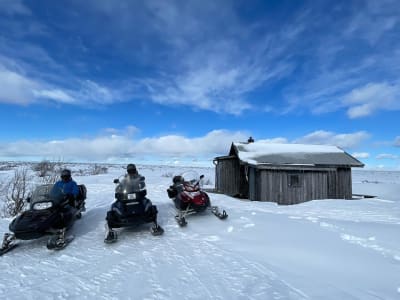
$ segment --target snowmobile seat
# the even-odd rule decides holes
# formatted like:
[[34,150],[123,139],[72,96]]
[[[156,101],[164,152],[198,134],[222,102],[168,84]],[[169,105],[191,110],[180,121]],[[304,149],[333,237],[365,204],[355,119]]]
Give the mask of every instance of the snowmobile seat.
[[82,185],[78,185],[79,192],[76,198],[77,201],[82,201],[86,199],[87,191],[86,187],[84,186],[86,185],[80,184]]

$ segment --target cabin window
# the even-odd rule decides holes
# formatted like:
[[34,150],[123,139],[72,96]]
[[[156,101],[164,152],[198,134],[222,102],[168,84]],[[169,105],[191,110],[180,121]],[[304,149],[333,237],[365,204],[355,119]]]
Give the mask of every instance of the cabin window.
[[300,178],[301,179],[299,174],[289,174],[288,177],[288,186],[291,187],[301,187],[301,182]]

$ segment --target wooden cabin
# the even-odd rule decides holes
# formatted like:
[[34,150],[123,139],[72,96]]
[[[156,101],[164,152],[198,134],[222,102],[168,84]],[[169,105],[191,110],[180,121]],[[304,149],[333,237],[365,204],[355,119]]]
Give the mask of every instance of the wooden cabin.
[[336,146],[293,144],[278,144],[259,141],[253,143],[250,139],[248,143],[232,143],[228,156],[215,157],[214,161],[216,172],[215,186],[217,191],[232,196],[246,198],[255,201],[268,201],[286,205],[299,203],[316,199],[352,199],[352,186],[351,167],[364,167],[361,162]]

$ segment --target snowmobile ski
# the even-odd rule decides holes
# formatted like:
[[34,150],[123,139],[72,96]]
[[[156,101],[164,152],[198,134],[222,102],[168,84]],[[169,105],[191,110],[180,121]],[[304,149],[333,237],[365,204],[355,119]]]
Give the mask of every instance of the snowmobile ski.
[[151,228],[151,234],[154,236],[158,236],[163,234],[164,232],[164,230],[160,225],[156,224]]
[[105,236],[104,242],[110,244],[110,243],[114,243],[118,240],[118,236],[116,231],[112,230],[109,230],[107,233],[106,238]]
[[17,247],[18,245],[17,243],[13,243],[3,248],[0,248],[0,256],[1,256]]
[[222,212],[222,214],[219,210],[218,207],[212,207],[211,210],[213,214],[217,217],[222,220],[227,218],[228,216],[228,215],[224,209]]
[[0,256],[10,251],[18,245],[19,244],[15,243],[15,235],[11,233],[5,233],[4,236],[2,244],[0,250]]
[[74,236],[70,235],[72,236],[65,237],[65,228],[61,230],[55,235],[50,238],[49,239],[47,243],[47,248],[50,250],[60,250],[66,247],[74,238]]
[[179,217],[179,215],[176,215],[175,218],[177,222],[180,227],[183,227],[187,225],[187,222],[185,218],[183,217]]
[[47,247],[50,250],[61,250],[65,248],[74,238],[74,236],[69,236],[61,240],[57,238],[51,238],[48,240]]

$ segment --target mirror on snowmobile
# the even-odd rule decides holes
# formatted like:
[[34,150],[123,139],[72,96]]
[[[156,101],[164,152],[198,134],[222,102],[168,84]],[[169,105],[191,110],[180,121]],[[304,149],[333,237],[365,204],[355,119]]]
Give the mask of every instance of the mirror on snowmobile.
[[200,175],[200,180],[204,178],[205,176],[204,175]]
[[31,197],[29,195],[26,199],[26,200],[29,204],[31,200]]
[[113,182],[115,184],[119,183],[119,179],[114,179]]
[[143,176],[141,176],[140,180],[143,181],[145,181],[145,177]]

